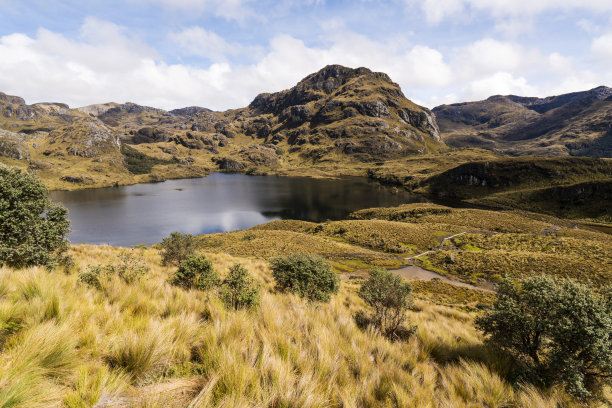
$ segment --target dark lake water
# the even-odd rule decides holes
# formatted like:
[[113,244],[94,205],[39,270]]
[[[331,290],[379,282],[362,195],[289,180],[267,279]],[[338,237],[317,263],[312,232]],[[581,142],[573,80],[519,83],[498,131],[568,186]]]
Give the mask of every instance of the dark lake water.
[[252,176],[233,174],[214,173],[205,178],[172,180],[160,183],[75,191],[57,191],[50,194],[53,201],[59,202],[68,207],[72,228],[69,238],[72,243],[108,244],[122,246],[156,243],[173,231],[195,234],[223,232],[246,228],[277,219],[296,219],[316,222],[341,219],[351,212],[359,209],[380,206],[391,206],[423,200],[402,190],[398,193],[362,178],[345,178],[333,180],[296,177]]

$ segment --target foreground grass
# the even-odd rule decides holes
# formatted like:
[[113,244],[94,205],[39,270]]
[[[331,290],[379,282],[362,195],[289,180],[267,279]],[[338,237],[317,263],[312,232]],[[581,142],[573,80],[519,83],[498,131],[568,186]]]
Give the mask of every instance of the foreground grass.
[[151,269],[146,279],[129,285],[118,279],[103,282],[101,291],[78,284],[77,269],[115,259],[121,250],[110,246],[73,246],[72,250],[77,265],[69,271],[34,268],[22,270],[0,269],[0,407],[8,407],[154,407],[356,407],[385,406],[480,407],[534,406],[543,407],[572,406],[576,403],[559,390],[537,390],[531,386],[513,387],[504,379],[508,362],[483,347],[481,335],[472,326],[473,313],[465,312],[460,305],[484,300],[470,296],[444,305],[429,301],[440,291],[458,300],[440,281],[417,289],[417,308],[409,313],[412,323],[420,327],[411,341],[393,343],[373,332],[358,330],[351,315],[365,306],[356,294],[359,283],[355,280],[342,281],[340,292],[329,304],[310,304],[294,296],[274,293],[268,264],[260,260],[213,253],[210,258],[223,276],[236,260],[244,265],[262,286],[261,306],[254,311],[227,312],[214,295],[172,287],[166,282],[172,270],[161,266],[157,250],[130,250],[142,255]]

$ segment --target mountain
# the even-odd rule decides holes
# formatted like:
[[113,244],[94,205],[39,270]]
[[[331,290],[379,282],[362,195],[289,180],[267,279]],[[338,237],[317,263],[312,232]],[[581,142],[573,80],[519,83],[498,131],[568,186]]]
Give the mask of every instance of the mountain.
[[612,88],[601,86],[590,90],[543,98],[496,95],[482,101],[451,104],[439,106],[433,109],[437,119],[444,142],[453,147],[480,147],[511,155],[574,156],[612,157]]
[[258,95],[247,107],[219,112],[196,106],[169,111],[130,103],[103,103],[72,109],[68,105],[57,103],[28,104],[21,98],[0,93],[0,156],[3,162],[33,169],[53,188],[72,188],[82,186],[96,186],[158,180],[166,178],[202,176],[211,171],[218,170],[266,172],[297,171],[314,166],[333,167],[340,165],[346,168],[379,161],[437,152],[444,148],[434,116],[428,109],[417,105],[406,98],[398,85],[383,73],[373,72],[366,68],[353,69],[337,65],[330,65],[306,77],[291,89]]

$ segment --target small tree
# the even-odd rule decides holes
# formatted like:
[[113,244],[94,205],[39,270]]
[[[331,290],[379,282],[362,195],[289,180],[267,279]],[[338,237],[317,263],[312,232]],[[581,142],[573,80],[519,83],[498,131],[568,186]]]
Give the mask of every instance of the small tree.
[[477,326],[489,336],[488,341],[510,352],[517,358],[525,362],[527,369],[545,384],[557,382],[564,383],[567,391],[582,399],[598,396],[605,384],[609,384],[612,372],[612,320],[609,301],[606,297],[593,292],[587,287],[570,280],[539,276],[526,279],[515,284],[505,281],[499,285],[497,298],[491,311],[480,317],[476,321]]
[[24,267],[32,265],[51,265],[68,247],[68,242],[64,237],[69,231],[69,223],[66,209],[51,202],[48,198],[47,190],[40,180],[34,175],[14,168],[10,168],[0,165],[0,265],[4,264],[14,267]]
[[213,267],[212,262],[203,255],[198,256],[192,255],[181,262],[175,274],[171,280],[171,283],[175,285],[180,286],[186,289],[196,288],[200,290],[210,290],[219,284],[220,280]]
[[312,301],[326,302],[330,300],[332,294],[337,293],[339,288],[339,278],[331,269],[330,265],[320,257],[316,256],[301,254],[294,254],[273,259],[271,263],[272,275],[276,282],[276,289],[282,292],[288,291],[299,295]]
[[173,264],[178,265],[189,256],[194,254],[198,246],[196,239],[192,234],[185,234],[175,231],[170,234],[170,236],[163,239],[160,245],[162,250],[161,254],[162,256],[162,264],[164,265]]
[[236,264],[231,267],[228,275],[223,281],[221,285],[220,297],[226,307],[236,310],[244,308],[249,308],[256,307],[259,303],[259,287],[253,278],[249,275],[247,270],[241,264]]
[[402,325],[406,320],[406,312],[411,309],[413,300],[412,295],[412,287],[410,283],[404,280],[398,275],[386,270],[380,269],[372,269],[369,273],[369,277],[360,288],[359,295],[366,303],[372,307],[372,314],[368,317],[364,316],[363,311],[356,316],[359,325],[363,325],[366,322],[377,328],[385,335],[392,338],[406,337],[414,332],[415,327],[408,329]]

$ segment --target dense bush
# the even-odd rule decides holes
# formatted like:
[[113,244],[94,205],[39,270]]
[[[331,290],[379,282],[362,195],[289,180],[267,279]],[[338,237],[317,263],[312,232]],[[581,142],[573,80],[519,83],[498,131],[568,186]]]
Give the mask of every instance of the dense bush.
[[142,257],[143,256],[136,256],[132,253],[124,250],[118,257],[117,262],[104,265],[88,265],[87,270],[79,274],[79,281],[91,287],[99,289],[102,287],[101,280],[109,280],[114,274],[128,284],[141,279],[150,269]]
[[50,265],[68,248],[68,242],[65,237],[69,230],[69,223],[66,209],[51,202],[47,196],[47,189],[35,175],[0,165],[0,265],[4,264],[14,267],[24,267],[32,265]]
[[179,264],[189,256],[194,254],[198,246],[195,237],[190,234],[185,234],[175,231],[170,234],[170,236],[163,239],[160,245],[162,250],[161,254],[162,256],[162,264],[166,265],[169,264]]
[[612,367],[612,310],[609,299],[593,292],[587,287],[570,280],[540,276],[528,278],[517,283],[506,281],[499,285],[497,298],[491,310],[476,320],[477,326],[489,336],[488,341],[508,351],[525,363],[524,374],[545,384],[563,383],[567,391],[581,398],[597,397],[605,385],[611,383]]
[[250,276],[245,268],[241,264],[236,264],[231,267],[228,276],[222,281],[221,288],[219,295],[224,304],[227,308],[236,310],[246,308],[256,307],[259,303],[259,288],[254,279]]
[[406,320],[406,312],[411,309],[413,300],[411,284],[399,276],[389,271],[381,269],[374,269],[369,271],[369,277],[362,285],[359,292],[359,296],[372,308],[372,313],[368,316],[363,312],[358,312],[355,317],[358,326],[364,326],[371,325],[381,331],[384,335],[393,339],[405,338],[415,331],[415,327],[408,328],[403,324]]
[[273,276],[276,282],[276,289],[282,292],[288,291],[299,295],[312,301],[326,302],[330,300],[331,294],[337,293],[339,286],[339,278],[331,269],[330,265],[320,257],[316,256],[301,254],[295,254],[276,258],[271,261],[271,267]]
[[220,278],[214,270],[212,262],[203,255],[195,256],[196,255],[191,255],[181,262],[175,274],[171,280],[172,284],[182,287],[186,289],[196,288],[200,290],[209,290],[220,284]]

